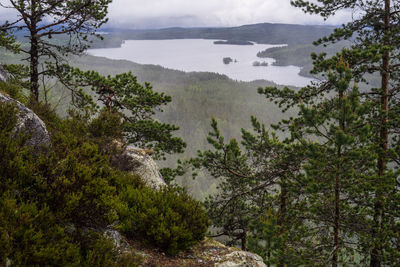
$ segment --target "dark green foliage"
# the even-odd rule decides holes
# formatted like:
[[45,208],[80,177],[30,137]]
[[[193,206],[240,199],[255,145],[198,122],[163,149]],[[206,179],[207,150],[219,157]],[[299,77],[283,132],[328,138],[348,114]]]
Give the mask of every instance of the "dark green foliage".
[[48,207],[39,208],[36,204],[30,204],[18,201],[12,198],[7,197],[7,194],[2,194],[0,202],[0,263],[5,264],[9,260],[16,266],[40,265],[44,263],[53,266],[63,266],[67,265],[74,266],[79,266],[80,260],[80,247],[69,235],[65,233],[65,228],[59,224],[57,224],[53,214]]
[[360,13],[351,21],[334,30],[330,36],[322,38],[315,43],[320,44],[328,44],[351,38],[355,39],[351,46],[335,56],[328,58],[324,55],[314,55],[314,72],[328,72],[342,56],[350,64],[355,81],[367,82],[370,75],[375,75],[380,78],[376,86],[367,85],[360,95],[361,103],[371,103],[368,110],[369,116],[368,121],[372,127],[374,134],[370,141],[374,145],[369,153],[377,155],[375,174],[372,180],[372,186],[364,191],[373,195],[364,204],[368,209],[372,220],[369,226],[369,233],[361,237],[364,255],[369,255],[365,261],[369,261],[370,266],[381,266],[387,264],[395,265],[399,263],[398,253],[393,253],[398,246],[394,244],[400,240],[395,222],[399,220],[398,214],[390,212],[399,209],[400,204],[398,200],[399,190],[398,185],[397,162],[392,160],[391,156],[396,149],[396,143],[391,141],[398,138],[399,134],[396,130],[398,126],[398,114],[393,113],[399,105],[400,90],[398,86],[399,81],[398,48],[400,37],[400,29],[394,25],[398,24],[397,10],[400,2],[394,0],[364,1],[355,0],[349,1],[334,0],[328,1],[319,0],[315,2],[297,0],[292,2],[294,6],[302,8],[304,12],[318,14],[326,19],[346,7],[355,10]]
[[308,159],[304,166],[306,175],[303,182],[307,200],[303,202],[304,210],[301,211],[311,225],[319,225],[311,234],[316,241],[311,246],[312,250],[323,245],[327,250],[319,250],[318,256],[314,261],[316,265],[323,265],[330,261],[334,264],[360,264],[362,257],[357,255],[361,245],[358,241],[370,224],[366,207],[360,207],[359,203],[367,201],[366,192],[375,186],[371,182],[374,172],[377,156],[374,152],[376,145],[370,142],[374,135],[372,128],[368,121],[368,111],[371,104],[367,102],[360,104],[360,94],[356,86],[350,87],[352,76],[348,65],[341,61],[337,63],[335,71],[329,73],[329,83],[335,91],[332,98],[328,98],[313,105],[300,105],[299,117],[293,120],[291,130],[294,139],[300,140],[315,139],[319,142],[310,142],[305,147]]
[[[47,106],[34,102],[30,105],[45,122],[52,136],[52,148],[42,154],[35,155],[25,144],[27,136],[13,137],[13,131],[17,121],[15,107],[3,103],[0,107],[0,236],[0,263],[4,264],[9,261],[18,266],[34,265],[69,266],[138,266],[140,259],[134,255],[119,257],[112,242],[101,235],[101,230],[123,217],[122,227],[128,232],[140,233],[137,238],[149,238],[149,244],[175,253],[203,239],[207,228],[207,218],[200,204],[186,194],[167,189],[157,192],[145,187],[140,178],[114,169],[110,166],[109,157],[116,151],[100,150],[99,146],[105,146],[103,139],[114,138],[117,133],[113,133],[110,128],[116,125],[113,118],[119,118],[115,113],[105,110],[97,117],[90,121],[76,113],[71,113],[72,117],[61,119]],[[135,199],[125,199],[128,192],[134,192],[143,197]],[[140,210],[140,221],[133,213],[135,208]],[[148,228],[151,222],[155,224],[153,228]],[[160,208],[155,214],[154,206]]]
[[178,193],[177,190],[165,188],[159,191],[154,191],[148,188],[142,188],[126,187],[120,194],[121,199],[126,205],[125,210],[121,211],[122,231],[129,236],[141,239],[150,244],[155,245],[171,254],[175,254],[181,250],[186,249],[190,246],[203,239],[208,227],[208,219],[206,213],[200,203],[185,193]]
[[[305,248],[313,252],[314,264],[324,266],[329,262],[333,266],[351,264],[376,266],[397,265],[399,258],[397,253],[399,237],[396,223],[399,219],[398,214],[391,210],[399,210],[398,163],[390,155],[396,155],[397,144],[391,140],[398,140],[398,114],[393,113],[399,105],[398,70],[398,53],[399,29],[392,26],[399,21],[395,14],[398,7],[398,1],[357,1],[325,0],[311,1],[295,0],[292,5],[302,8],[304,12],[319,14],[325,19],[344,8],[352,8],[358,12],[354,20],[336,29],[330,36],[319,39],[316,43],[326,45],[353,38],[351,46],[328,58],[325,53],[311,55],[314,62],[313,73],[320,73],[325,79],[319,83],[296,91],[287,88],[280,90],[273,88],[260,89],[259,92],[276,102],[284,111],[296,106],[299,110],[299,117],[283,121],[274,127],[277,129],[290,131],[292,141],[298,141],[304,144],[307,160],[304,165],[305,180],[301,182],[305,190],[304,202],[299,210],[307,220],[312,238]],[[381,80],[374,85],[368,84],[372,74]],[[351,89],[350,80],[363,83],[361,91],[356,84]]]
[[123,119],[119,113],[105,109],[102,109],[96,118],[94,118],[88,126],[88,131],[90,138],[98,144],[100,149],[105,150],[113,149],[113,143],[116,140],[122,140],[124,136],[123,131]]
[[[17,265],[22,266],[30,264],[49,264],[55,266],[63,266],[67,264],[79,266],[84,258],[82,254],[93,250],[81,246],[79,238],[67,233],[67,225],[71,224],[78,229],[88,226],[104,226],[117,219],[113,197],[115,189],[111,184],[112,179],[116,179],[116,175],[107,164],[107,158],[102,157],[98,154],[96,146],[88,143],[80,143],[65,127],[63,132],[54,133],[53,139],[55,148],[54,152],[50,151],[43,155],[34,156],[28,147],[24,146],[25,137],[14,138],[13,131],[16,121],[15,111],[12,106],[2,104],[0,110],[1,131],[0,138],[0,176],[1,182],[0,193],[1,209],[0,213],[2,244],[5,249],[1,259],[3,263],[7,258]],[[98,242],[103,242],[99,236]]]

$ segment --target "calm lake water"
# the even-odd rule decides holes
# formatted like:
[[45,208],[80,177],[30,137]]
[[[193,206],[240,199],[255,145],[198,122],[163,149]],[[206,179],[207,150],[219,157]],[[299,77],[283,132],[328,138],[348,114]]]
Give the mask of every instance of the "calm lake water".
[[[267,45],[263,44],[247,45],[214,45],[215,40],[193,39],[175,39],[173,40],[133,40],[125,41],[121,48],[92,49],[87,52],[91,55],[98,56],[114,59],[123,59],[142,64],[149,64],[160,65],[167,68],[185,71],[185,72],[198,71],[214,72],[226,75],[234,80],[249,81],[260,79],[268,80],[280,84],[299,86],[305,86],[312,80],[299,75],[300,68],[295,66],[287,66],[283,67],[275,66],[271,66],[274,60],[270,58],[259,58],[255,55],[260,51],[280,45]],[[237,61],[227,65],[223,63],[223,57],[229,57]],[[264,62],[268,62],[268,67],[262,66],[257,67],[253,66],[254,61]]]

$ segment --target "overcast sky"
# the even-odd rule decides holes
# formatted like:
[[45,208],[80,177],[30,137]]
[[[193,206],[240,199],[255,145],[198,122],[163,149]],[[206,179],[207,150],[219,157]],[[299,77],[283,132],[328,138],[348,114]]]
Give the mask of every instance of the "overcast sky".
[[178,26],[237,26],[241,25],[266,22],[277,23],[314,24],[329,24],[333,25],[340,24],[349,19],[349,14],[344,12],[339,14],[325,22],[318,16],[312,16],[305,14],[300,10],[291,6],[289,0],[114,0],[110,8],[110,24],[114,26],[124,26],[128,25],[137,28],[154,28]]
[[[146,28],[157,28],[181,26],[186,27],[213,26],[237,26],[241,25],[266,22],[275,23],[308,24],[323,24],[336,25],[347,21],[350,17],[349,13],[343,12],[325,22],[318,16],[312,16],[304,13],[300,10],[291,6],[289,0],[114,0],[110,7],[109,12],[110,21],[108,26],[115,27]],[[0,20],[9,19],[13,19],[12,13],[8,10],[0,8]]]

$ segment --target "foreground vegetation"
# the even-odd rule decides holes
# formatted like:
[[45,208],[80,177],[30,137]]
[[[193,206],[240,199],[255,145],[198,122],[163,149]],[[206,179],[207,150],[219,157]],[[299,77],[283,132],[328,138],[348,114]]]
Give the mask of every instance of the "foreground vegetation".
[[[130,237],[163,249],[172,255],[203,239],[208,224],[206,214],[199,204],[185,193],[172,189],[165,189],[154,191],[146,187],[139,177],[113,168],[109,159],[115,152],[106,145],[119,134],[113,123],[117,115],[104,111],[96,118],[89,120],[73,112],[65,119],[60,119],[48,105],[26,103],[45,121],[52,138],[51,147],[41,154],[24,145],[27,140],[26,136],[21,135],[14,139],[14,128],[17,121],[15,106],[3,103],[0,107],[1,184],[0,197],[0,260],[3,265],[9,262],[16,266],[34,265],[71,266],[135,266],[136,255],[120,257],[112,241],[104,237],[102,233],[110,225],[118,221],[117,228]],[[7,92],[16,97],[15,91]],[[2,89],[10,87],[3,84]]]

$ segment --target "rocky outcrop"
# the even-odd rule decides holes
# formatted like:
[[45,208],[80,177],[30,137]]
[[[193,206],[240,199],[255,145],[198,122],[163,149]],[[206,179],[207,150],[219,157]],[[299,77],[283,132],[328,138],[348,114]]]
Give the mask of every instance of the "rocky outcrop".
[[220,267],[266,267],[266,266],[261,257],[255,254],[232,247],[228,247],[210,238],[207,238],[199,244],[194,246],[190,250],[183,252],[176,256],[169,256],[159,252],[158,250],[153,250],[133,243],[133,253],[141,255],[143,259],[142,266],[161,266],[165,267],[186,266],[200,266],[207,267],[211,266]]
[[243,251],[233,247],[228,247],[212,239],[207,239],[195,248],[194,249],[194,255],[198,260],[206,262],[212,262],[213,266],[220,267],[266,267],[261,257],[255,254],[249,252]]
[[40,150],[44,148],[49,147],[51,143],[49,134],[43,121],[31,110],[19,102],[5,95],[0,93],[0,103],[15,103],[17,108],[18,114],[17,113],[18,119],[15,131],[15,136],[22,133],[30,135],[30,139],[27,141],[27,145],[32,146],[36,150]]
[[3,68],[1,64],[0,66],[0,81],[5,82],[7,81],[8,77],[7,73]]
[[262,258],[258,255],[249,252],[241,251],[235,251],[233,252],[225,255],[220,259],[218,263],[215,264],[216,267],[251,267],[266,266]]
[[116,145],[121,152],[112,158],[112,162],[115,167],[121,170],[130,172],[130,173],[139,175],[144,182],[149,186],[154,189],[159,189],[166,185],[156,163],[149,154],[149,151],[132,146],[123,147],[122,143],[115,141]]

